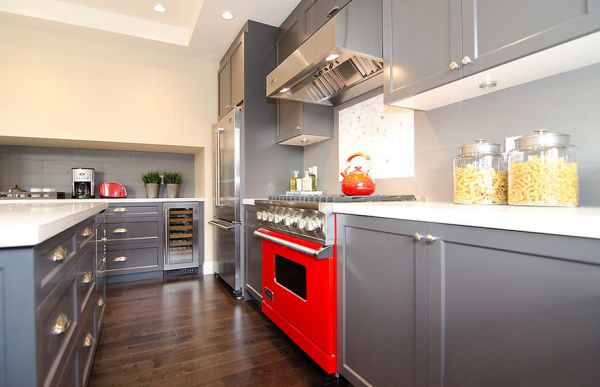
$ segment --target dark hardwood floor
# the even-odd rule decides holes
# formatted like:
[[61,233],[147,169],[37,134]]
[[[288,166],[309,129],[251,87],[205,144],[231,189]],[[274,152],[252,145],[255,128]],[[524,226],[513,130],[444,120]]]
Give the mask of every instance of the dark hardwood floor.
[[111,285],[107,288],[108,296],[107,311],[89,386],[294,386],[349,385],[342,379],[338,380],[326,374],[272,323],[260,311],[255,303],[235,300],[222,282],[211,276],[190,276],[170,279]]

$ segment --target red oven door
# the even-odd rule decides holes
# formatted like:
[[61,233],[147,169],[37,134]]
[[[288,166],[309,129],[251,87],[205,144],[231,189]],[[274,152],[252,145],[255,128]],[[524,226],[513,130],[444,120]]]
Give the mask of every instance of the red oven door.
[[336,268],[335,249],[325,256],[316,257],[318,251],[323,251],[324,246],[261,228],[254,234],[263,239],[262,246],[263,300],[262,311],[328,373],[336,373],[336,289],[335,272]]

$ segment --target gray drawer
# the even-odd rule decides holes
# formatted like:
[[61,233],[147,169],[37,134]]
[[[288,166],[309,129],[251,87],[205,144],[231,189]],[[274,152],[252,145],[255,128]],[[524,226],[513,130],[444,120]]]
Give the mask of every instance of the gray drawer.
[[159,216],[159,205],[139,206],[135,206],[121,205],[115,204],[108,208],[106,212],[107,219],[110,219],[122,217],[128,217],[151,216]]
[[159,237],[159,221],[144,221],[142,222],[119,222],[107,224],[107,233],[109,242],[123,240],[133,240],[137,241],[152,240],[157,240]]
[[80,319],[80,328],[78,336],[75,343],[75,349],[77,352],[77,358],[79,386],[83,387],[87,384],[93,360],[94,349],[97,341],[97,332],[94,322],[94,310],[96,305],[94,302],[86,303],[86,307]]
[[40,312],[40,322],[38,332],[38,338],[41,350],[39,356],[40,360],[42,379],[47,381],[56,377],[55,373],[66,360],[65,355],[68,352],[69,342],[77,330],[78,323],[77,319],[78,317],[75,304],[77,281],[75,274],[76,270],[72,270],[64,279],[51,294],[42,306]]
[[75,248],[75,239],[73,231],[69,231],[56,239],[54,238],[40,247],[39,254],[36,251],[36,259],[35,266],[37,282],[35,283],[44,291],[39,294],[45,295],[49,292],[63,279],[65,275],[71,268],[77,259],[77,252]]
[[95,249],[93,245],[88,245],[80,252],[79,263],[79,268],[77,278],[77,285],[78,311],[83,311],[86,304],[93,295],[93,291],[95,282]]
[[77,373],[76,360],[77,352],[75,348],[71,345],[69,348],[69,352],[65,355],[64,360],[62,366],[64,366],[58,370],[60,371],[55,373],[55,379],[48,385],[52,387],[56,386],[65,387],[77,387]]
[[121,247],[115,246],[114,248],[109,246],[107,254],[107,261],[106,265],[108,274],[125,274],[126,272],[139,271],[150,271],[159,270],[159,247],[134,247],[130,248],[122,246]]
[[96,237],[96,233],[95,220],[91,219],[77,226],[75,233],[76,242],[77,248],[81,248],[84,245],[91,241],[95,241]]

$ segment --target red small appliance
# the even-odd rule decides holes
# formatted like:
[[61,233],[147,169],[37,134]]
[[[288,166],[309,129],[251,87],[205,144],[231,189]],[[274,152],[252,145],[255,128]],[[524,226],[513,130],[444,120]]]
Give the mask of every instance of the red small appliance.
[[324,246],[318,243],[261,228],[254,235],[262,238],[262,252],[263,294],[262,311],[318,364],[329,374],[337,373],[336,326],[336,263],[334,246]]
[[127,192],[124,186],[117,182],[103,182],[99,184],[98,191],[100,198],[127,198]]
[[[342,182],[342,191],[345,195],[352,196],[367,196],[373,194],[375,191],[375,183],[369,175],[371,161],[369,156],[364,153],[356,153],[348,157],[345,168],[340,174],[344,178]],[[366,165],[354,165],[350,162],[357,157],[364,159]]]

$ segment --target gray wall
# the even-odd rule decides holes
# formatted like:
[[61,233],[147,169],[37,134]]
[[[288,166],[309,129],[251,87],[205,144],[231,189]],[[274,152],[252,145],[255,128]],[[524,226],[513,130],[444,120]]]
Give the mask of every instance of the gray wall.
[[[600,63],[588,67],[455,104],[425,112],[415,112],[415,177],[377,180],[377,193],[414,193],[432,201],[452,201],[452,159],[457,153],[457,146],[481,138],[504,144],[504,137],[525,134],[539,128],[572,134],[572,143],[578,146],[580,173],[581,204],[585,206],[600,206]],[[305,148],[305,166],[318,164],[320,189],[339,194],[337,138]],[[338,126],[336,121],[336,137]]]
[[[5,191],[16,184],[25,189],[50,187],[65,192],[70,196],[72,179],[71,168],[76,167],[90,167],[96,169],[96,190],[98,183],[105,181],[115,181],[125,185],[129,198],[145,197],[145,190],[140,176],[148,170],[171,171],[180,171],[183,175],[183,182],[180,188],[180,197],[194,197],[194,155],[190,154],[126,151],[18,146],[0,145],[0,190]],[[161,196],[165,196],[164,186],[161,190]]]

